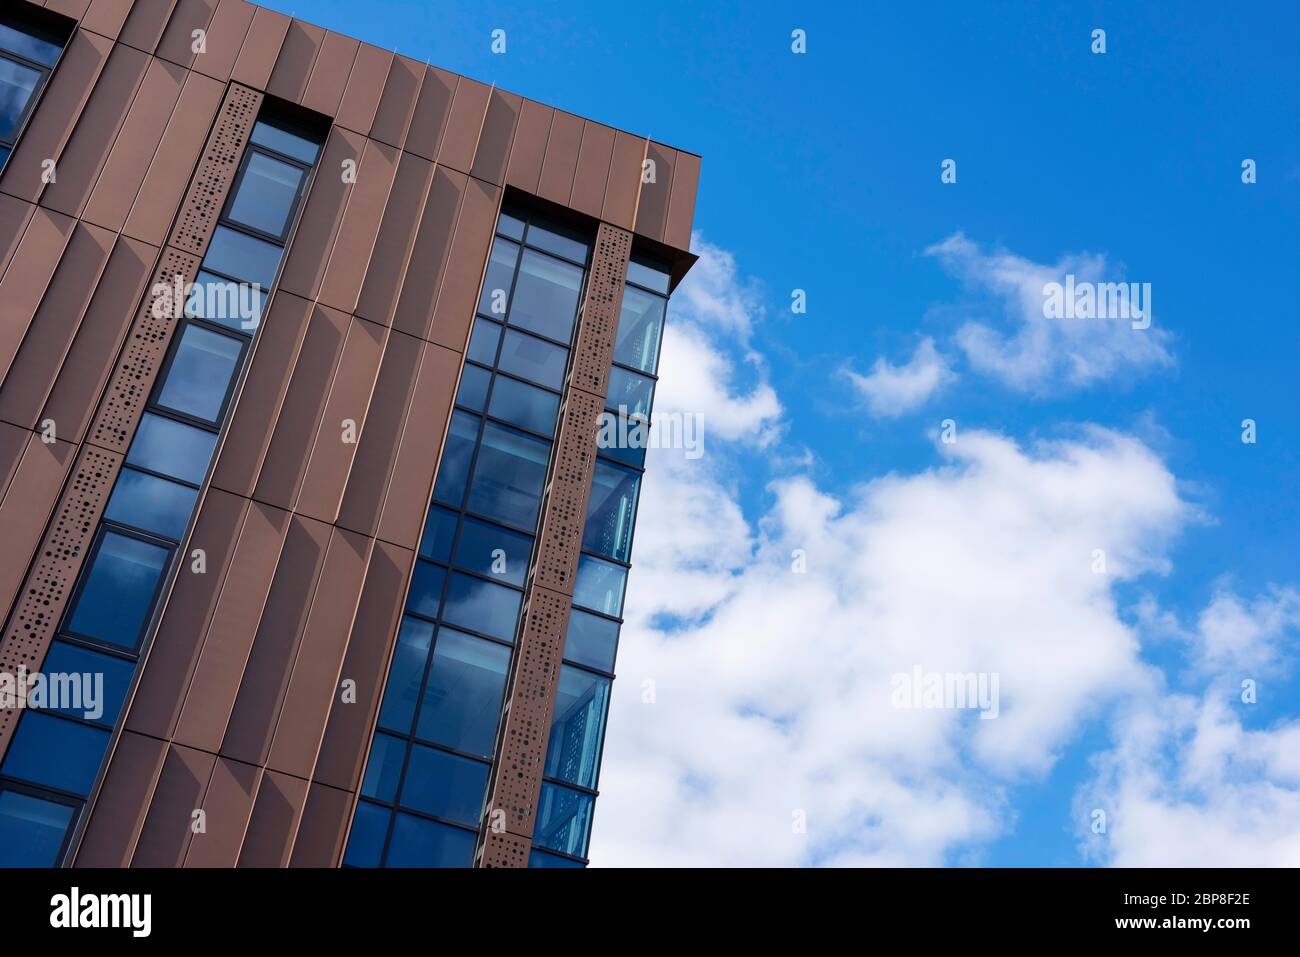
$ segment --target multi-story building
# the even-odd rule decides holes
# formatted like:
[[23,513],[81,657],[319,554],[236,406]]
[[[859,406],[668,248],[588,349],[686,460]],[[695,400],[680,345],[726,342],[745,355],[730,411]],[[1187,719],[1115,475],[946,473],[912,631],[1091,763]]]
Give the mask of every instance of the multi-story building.
[[606,414],[635,426],[649,416],[667,299],[686,269],[700,158],[238,0],[5,0],[0,30],[0,706],[0,864],[38,866],[582,866],[586,857],[645,450],[596,441]]

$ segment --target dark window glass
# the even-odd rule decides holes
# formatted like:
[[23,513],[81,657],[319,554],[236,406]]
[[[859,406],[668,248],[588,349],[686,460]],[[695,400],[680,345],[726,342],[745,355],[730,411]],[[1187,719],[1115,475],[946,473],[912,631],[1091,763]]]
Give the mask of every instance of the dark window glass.
[[217,226],[204,259],[204,267],[249,283],[259,283],[264,291],[271,290],[281,255],[281,247],[260,239],[224,226]]
[[563,654],[563,658],[609,672],[613,672],[620,626],[617,622],[576,609],[571,610]]
[[614,359],[618,363],[652,374],[656,372],[661,334],[664,318],[665,300],[636,288],[625,286],[617,332]]
[[642,256],[633,256],[629,263],[627,276],[628,280],[663,294],[667,295],[669,291],[671,269],[666,265]]
[[21,718],[0,771],[6,776],[84,796],[89,794],[110,737],[110,732],[36,711],[25,711]]
[[475,320],[467,352],[467,358],[490,366],[495,364],[501,332],[501,327],[495,323],[481,318]]
[[528,429],[548,435],[553,435],[559,406],[559,396],[505,376],[497,375],[493,386],[489,414]]
[[534,222],[529,225],[526,241],[529,244],[579,262],[586,262],[589,245],[585,240],[578,238],[577,234],[563,227],[557,226],[543,227]]
[[405,752],[405,740],[377,732],[373,739],[361,792],[365,796],[389,803],[394,803]]
[[507,329],[498,368],[552,389],[560,389],[563,383],[568,351],[561,347],[513,330]]
[[450,560],[457,519],[457,513],[435,505],[430,508],[423,533],[420,550],[422,556],[438,561],[449,562]]
[[446,573],[445,568],[420,559],[416,564],[408,597],[407,610],[432,618],[437,617]]
[[469,501],[470,510],[512,525],[528,528],[535,528],[551,443],[490,422],[485,427],[475,466]]
[[478,312],[499,319],[504,319],[508,304],[519,248],[516,244],[497,237],[492,247],[478,307]]
[[146,413],[143,417],[126,459],[127,463],[177,478],[197,485],[201,483],[206,472],[216,443],[216,434],[156,414]]
[[572,860],[534,848],[530,853],[528,864],[528,868],[575,868],[580,869],[584,866],[581,862]]
[[603,455],[635,468],[643,468],[650,435],[649,420],[641,418],[626,418],[615,412],[605,411],[599,417],[600,424],[597,434],[597,447]]
[[575,586],[573,600],[575,604],[609,615],[617,617],[621,615],[624,591],[626,583],[626,568],[588,555],[581,555]]
[[438,469],[438,474],[434,492],[434,498],[457,507],[461,505],[464,498],[468,475],[478,434],[479,418],[468,413],[457,411],[453,413],[446,442]]
[[13,790],[0,791],[0,868],[35,867],[51,867],[57,863],[57,858],[74,813],[74,808],[68,805],[52,802]]
[[488,757],[492,754],[510,656],[510,648],[443,627],[439,632],[417,725],[417,736],[455,749]]
[[508,583],[522,586],[532,548],[532,537],[471,518],[466,518],[463,526],[454,564],[461,568]]
[[275,237],[284,237],[305,173],[302,169],[256,151],[252,151],[231,203],[227,218]]
[[219,420],[242,354],[244,341],[187,323],[184,329],[156,401],[160,405],[214,424]]
[[522,240],[524,233],[524,223],[522,219],[506,212],[502,212],[499,217],[497,228],[497,232],[510,237],[516,240]]
[[38,36],[16,25],[0,23],[0,48],[46,66],[53,66],[57,60],[62,49],[60,45]]
[[410,731],[435,627],[430,623],[407,616],[403,618],[387,682],[379,719],[380,726],[406,734]]
[[476,836],[475,832],[399,813],[394,824],[392,841],[385,866],[394,868],[415,867],[421,868],[472,867]]
[[8,147],[0,146],[0,170],[3,170],[11,151]]
[[547,782],[543,782],[539,798],[537,817],[533,838],[536,845],[580,857],[586,857],[594,803],[593,798],[589,795]]
[[266,147],[310,165],[314,164],[319,147],[315,141],[299,134],[265,121],[258,121],[251,135],[252,142]]
[[478,825],[489,769],[488,764],[418,745],[413,744],[402,789],[401,805],[438,817],[473,826]]
[[108,530],[103,535],[90,563],[67,626],[70,632],[130,650],[135,649],[150,615],[159,583],[169,555],[169,549]]
[[446,622],[506,641],[513,641],[522,594],[516,590],[453,572],[442,617]]
[[633,527],[639,490],[640,474],[632,470],[598,458],[594,472],[583,538],[583,548],[625,562],[629,560]]
[[200,271],[190,291],[186,306],[186,315],[204,319],[244,334],[251,334],[258,327],[267,290],[256,288],[252,284],[238,282]]
[[127,660],[107,655],[61,641],[52,642],[41,670],[51,685],[63,682],[58,676],[82,676],[70,687],[80,689],[80,701],[76,700],[78,696],[74,691],[71,700],[61,695],[58,702],[47,699],[46,707],[53,711],[78,717],[113,728],[124,702],[134,671],[134,664]]
[[489,371],[479,366],[467,363],[463,368],[460,381],[456,395],[457,404],[480,412],[484,409],[491,375]]
[[360,867],[379,867],[391,812],[384,808],[366,801],[358,801],[350,833],[347,850],[343,862],[345,866]]
[[654,382],[649,378],[615,366],[611,368],[606,403],[606,408],[626,416],[637,416],[646,417],[650,415],[653,399]]
[[525,250],[521,260],[514,295],[510,304],[509,323],[567,343],[571,338],[583,276],[581,268],[531,250]]
[[105,512],[105,517],[109,520],[178,541],[183,535],[190,519],[198,493],[195,489],[124,467],[119,476]]
[[544,772],[547,776],[595,790],[611,683],[609,679],[570,665],[562,665],[553,713]]
[[34,68],[0,57],[0,139],[12,140],[27,111],[28,105],[42,80],[43,74]]

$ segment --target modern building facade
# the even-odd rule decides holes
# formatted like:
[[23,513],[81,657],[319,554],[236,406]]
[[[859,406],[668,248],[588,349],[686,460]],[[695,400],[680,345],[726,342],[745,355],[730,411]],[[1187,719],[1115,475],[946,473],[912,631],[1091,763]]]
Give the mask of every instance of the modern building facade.
[[700,158],[237,0],[7,0],[0,14],[0,794],[0,866],[583,866],[587,853],[644,457],[639,437],[650,414],[667,299],[686,271]]

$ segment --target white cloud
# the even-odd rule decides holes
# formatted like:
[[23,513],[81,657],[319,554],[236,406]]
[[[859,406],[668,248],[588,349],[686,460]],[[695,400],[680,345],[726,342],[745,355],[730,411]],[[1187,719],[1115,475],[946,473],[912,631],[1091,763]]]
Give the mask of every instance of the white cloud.
[[1151,328],[1134,329],[1128,320],[1092,318],[1047,318],[1043,316],[1044,286],[1073,274],[1079,282],[1125,282],[1124,274],[1100,255],[1079,254],[1066,256],[1054,265],[1042,265],[1005,251],[986,251],[959,232],[926,250],[973,293],[992,293],[1005,315],[994,323],[969,320],[959,328],[955,340],[975,370],[1000,379],[1012,388],[1031,393],[1051,393],[1063,387],[1080,388],[1119,376],[1172,365],[1175,361],[1168,349],[1170,337],[1157,316]]
[[927,336],[919,344],[910,360],[901,366],[893,365],[882,357],[877,359],[870,374],[865,376],[846,369],[846,374],[857,391],[863,396],[872,415],[878,417],[897,417],[923,405],[943,386],[954,378],[947,359],[936,350],[933,339]]

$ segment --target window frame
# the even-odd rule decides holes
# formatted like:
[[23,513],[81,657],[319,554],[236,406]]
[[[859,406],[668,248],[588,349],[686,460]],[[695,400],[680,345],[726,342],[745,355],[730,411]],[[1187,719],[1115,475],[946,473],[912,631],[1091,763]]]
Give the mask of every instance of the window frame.
[[13,791],[35,799],[70,807],[73,811],[58,850],[50,867],[59,867],[69,849],[73,836],[77,830],[85,803],[85,799],[51,787],[33,785],[12,777],[2,776],[0,780],[0,792]]
[[[220,435],[235,392],[242,377],[251,345],[251,337],[234,333],[231,329],[198,317],[184,316],[178,323],[168,345],[168,350],[146,403],[147,410]],[[207,420],[195,415],[163,405],[159,401],[179,352],[186,332],[191,325],[239,343],[239,352],[234,365],[234,370],[221,399],[218,414],[214,420]]]
[[[250,138],[218,219],[220,224],[287,249],[290,236],[296,224],[299,209],[309,188],[315,166],[306,164],[297,159],[260,144],[254,143]],[[267,157],[298,169],[302,176],[300,183],[285,219],[285,224],[282,234],[276,235],[232,218],[231,213],[254,153],[261,153]],[[284,258],[282,251],[281,264]]]

